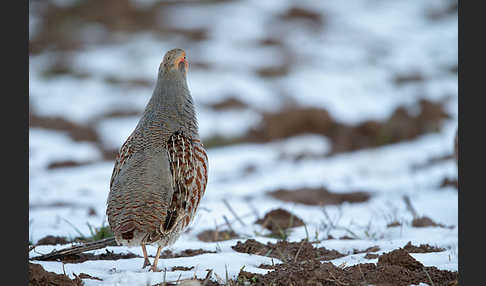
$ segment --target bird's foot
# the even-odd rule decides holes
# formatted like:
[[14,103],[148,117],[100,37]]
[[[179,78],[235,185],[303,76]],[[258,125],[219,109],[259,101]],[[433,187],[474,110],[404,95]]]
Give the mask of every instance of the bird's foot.
[[151,264],[148,258],[145,258],[144,263],[142,268],[146,268],[147,266],[151,266]]
[[156,267],[157,266],[152,265],[149,270],[149,271],[156,272],[161,272],[161,270]]

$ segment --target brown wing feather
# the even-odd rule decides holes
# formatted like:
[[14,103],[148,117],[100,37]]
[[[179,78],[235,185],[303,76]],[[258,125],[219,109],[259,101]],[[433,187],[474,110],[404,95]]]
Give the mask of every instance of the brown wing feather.
[[201,142],[196,139],[191,139],[176,131],[167,142],[167,148],[170,167],[173,179],[174,193],[170,209],[165,224],[163,230],[169,232],[181,222],[184,229],[192,220],[196,211],[207,184],[207,168],[208,164],[207,155]]

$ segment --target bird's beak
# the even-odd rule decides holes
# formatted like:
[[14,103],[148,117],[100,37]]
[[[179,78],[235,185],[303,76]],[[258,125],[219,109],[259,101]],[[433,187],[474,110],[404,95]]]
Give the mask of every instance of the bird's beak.
[[177,61],[177,67],[178,69],[186,74],[188,70],[188,65],[189,65],[187,60],[183,57],[181,59]]

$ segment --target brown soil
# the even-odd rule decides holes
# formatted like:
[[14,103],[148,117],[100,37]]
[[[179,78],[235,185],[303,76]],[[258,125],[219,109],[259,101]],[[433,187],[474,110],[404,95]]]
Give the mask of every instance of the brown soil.
[[436,252],[440,252],[445,251],[445,249],[428,245],[429,244],[422,244],[419,246],[414,246],[410,241],[402,248],[405,250],[409,253],[423,253]]
[[278,209],[272,210],[265,214],[263,218],[257,220],[255,223],[261,225],[265,228],[275,233],[278,233],[289,228],[303,226],[304,222],[300,218],[293,214],[283,209]]
[[65,239],[67,238],[63,237],[49,235],[45,237],[40,239],[36,244],[37,245],[53,245],[62,244],[66,244],[70,243]]
[[136,258],[141,257],[132,253],[120,254],[113,253],[112,251],[106,250],[105,249],[106,252],[101,254],[83,253],[72,255],[70,255],[62,257],[61,261],[65,263],[82,263],[89,260],[89,261],[94,260],[110,260],[127,259]]
[[457,74],[458,72],[458,65],[456,64],[454,64],[449,66],[445,69],[449,72],[453,74]]
[[379,257],[379,256],[378,254],[368,253],[364,256],[364,258],[369,259],[375,259]]
[[215,230],[207,230],[203,231],[197,235],[198,239],[205,242],[213,242],[229,240],[235,238],[239,237],[238,236],[233,230],[225,230],[221,231]]
[[415,227],[430,227],[430,226],[434,227],[453,228],[453,226],[446,226],[442,224],[434,222],[432,219],[426,216],[421,216],[423,217],[418,217],[413,219],[412,222],[412,226]]
[[83,284],[82,280],[78,277],[71,279],[66,275],[62,274],[57,274],[53,272],[49,272],[44,269],[41,265],[29,262],[29,268],[28,272],[29,278],[29,285],[40,286],[54,285],[65,286],[82,286]]
[[[44,20],[38,32],[29,42],[29,52],[33,54],[47,50],[62,51],[68,51],[80,49],[88,45],[112,43],[117,41],[115,34],[121,32],[127,34],[141,32],[150,32],[156,36],[163,37],[169,35],[177,35],[191,41],[201,41],[207,39],[208,31],[204,28],[197,28],[191,29],[170,27],[164,20],[165,13],[171,13],[169,6],[178,5],[178,1],[158,2],[146,8],[139,8],[130,0],[108,0],[101,3],[95,0],[77,2],[71,5],[58,6],[48,2],[35,3],[41,12],[40,17]],[[105,31],[94,37],[87,39],[83,36],[91,25],[101,26]],[[204,1],[203,4],[216,1]]]
[[208,106],[215,110],[219,110],[238,109],[243,109],[248,108],[248,105],[237,98],[233,96],[230,96],[216,103],[211,104]]
[[75,141],[80,141],[99,142],[100,140],[98,135],[94,129],[90,127],[71,122],[61,117],[44,116],[40,116],[34,113],[30,107],[29,118],[29,127],[36,127],[55,130],[65,132]]
[[287,107],[275,113],[266,112],[262,113],[262,120],[258,126],[250,130],[247,135],[239,139],[240,141],[267,142],[307,133],[321,134],[328,137],[332,143],[332,148],[330,155],[342,152],[347,152],[365,148],[377,147],[402,141],[415,139],[422,134],[439,131],[443,120],[450,117],[443,109],[443,103],[437,103],[422,99],[419,103],[420,110],[419,114],[410,114],[405,107],[398,107],[389,118],[383,121],[365,121],[357,125],[349,125],[341,123],[335,121],[326,110],[312,107]]
[[284,46],[284,43],[283,43],[281,38],[278,38],[273,36],[269,36],[259,40],[257,44],[263,46],[263,47],[272,46],[277,46],[279,47]]
[[[35,113],[35,111],[30,105],[29,110],[29,127],[35,127],[58,131],[65,132],[73,140],[79,142],[94,142],[103,155],[103,159],[111,161],[115,159],[118,150],[114,150],[106,149],[103,145],[100,137],[94,127],[96,121],[113,115],[111,111],[97,119],[93,122],[85,125],[72,122],[61,117],[49,116],[41,116]],[[50,169],[61,167],[73,167],[91,163],[93,162],[90,162],[62,161],[64,162],[54,162],[49,165]]]
[[72,62],[70,58],[61,54],[55,54],[55,55],[48,65],[48,66],[43,69],[41,74],[44,79],[50,79],[57,76],[68,75],[78,79],[88,79],[91,75],[85,72],[80,71],[72,68]]
[[261,264],[258,266],[258,268],[263,269],[275,269],[275,265]]
[[393,222],[387,224],[387,227],[394,227],[403,225],[401,223],[397,221],[393,221]]
[[404,268],[412,271],[421,270],[424,266],[418,261],[408,254],[407,250],[402,249],[398,249],[391,252],[380,255],[378,262],[378,265],[393,265],[400,266]]
[[428,10],[426,14],[427,17],[431,20],[440,20],[447,17],[454,15],[457,17],[458,13],[458,0],[447,0],[449,1],[444,1],[446,5],[440,5],[439,7],[432,10]]
[[214,148],[223,146],[227,146],[248,142],[246,139],[237,137],[226,137],[218,134],[211,137],[207,138],[204,139],[204,146],[209,149],[210,148]]
[[355,249],[353,250],[353,254],[363,253],[376,252],[380,250],[381,249],[377,246],[374,246],[370,247],[364,250],[359,250]]
[[343,240],[351,240],[356,239],[347,235],[345,235],[341,237],[338,239]]
[[75,276],[80,278],[81,279],[89,279],[102,281],[102,279],[97,277],[95,277],[85,273],[81,273],[78,275],[74,274]]
[[330,130],[338,127],[327,111],[323,109],[314,108],[294,107],[296,108],[287,107],[287,108],[275,113],[266,112],[262,114],[263,118],[258,127],[250,131],[248,135],[249,139],[255,141],[267,142],[307,133],[328,134]]
[[80,162],[71,160],[67,160],[65,161],[58,161],[49,163],[49,164],[47,167],[47,169],[53,169],[71,167],[75,167],[82,166],[90,163],[88,162]]
[[251,283],[249,285],[291,285],[346,285],[353,286],[370,285],[384,285],[407,286],[413,284],[426,283],[430,285],[450,285],[458,281],[458,273],[444,270],[440,270],[435,267],[425,267],[419,262],[409,255],[408,252],[402,249],[398,249],[391,252],[380,255],[377,264],[369,263],[359,264],[348,267],[338,267],[329,262],[323,262],[313,259],[304,261],[278,264],[273,267],[275,270],[271,271],[264,275],[246,272],[242,270],[238,276],[238,281]]
[[171,271],[189,271],[195,268],[194,267],[194,266],[189,267],[181,266],[175,266],[171,268]]
[[215,251],[211,251],[200,249],[187,249],[183,251],[178,253],[173,253],[172,251],[168,250],[161,252],[160,258],[173,258],[186,257],[190,257],[199,255],[207,253],[216,253]]
[[88,216],[96,216],[98,215],[96,211],[93,207],[89,207],[88,212]]
[[[43,259],[44,260],[62,261],[64,263],[81,263],[90,260],[115,260],[122,259],[141,258],[141,256],[131,253],[118,254],[108,250],[109,249],[105,249],[105,253],[100,254],[84,253],[75,254],[67,255],[63,255],[62,258],[55,257],[51,258]],[[206,253],[217,253],[213,251],[209,251],[201,249],[187,249],[178,253],[174,253],[170,250],[166,250],[161,253],[160,258],[170,258],[189,257],[198,255]],[[55,238],[44,239],[49,242],[54,242]]]
[[411,73],[397,74],[395,75],[393,79],[394,83],[399,86],[402,85],[409,83],[413,83],[422,82],[424,81],[424,76],[419,72],[409,72]]
[[118,109],[120,110],[114,109],[116,110],[108,111],[107,113],[103,114],[102,118],[116,118],[125,117],[136,116],[140,116],[141,114],[140,110],[130,109],[122,109],[124,110]]
[[276,244],[269,242],[265,245],[253,239],[248,239],[243,243],[239,241],[231,248],[238,252],[253,254],[276,258],[285,262],[312,260],[312,259],[327,260],[332,260],[346,255],[342,254],[335,250],[329,250],[324,247],[316,248],[309,242],[307,240],[303,240],[300,242],[296,242],[278,241]]
[[455,179],[444,178],[440,185],[440,189],[441,188],[449,187],[450,186],[455,188],[458,189],[458,181]]
[[369,200],[370,194],[363,192],[334,193],[332,193],[323,187],[321,188],[305,188],[294,190],[279,189],[279,190],[269,192],[268,194],[273,197],[280,200],[290,202],[295,202],[304,204],[309,205],[337,205],[341,204],[345,202],[352,203],[356,203],[365,202]]
[[289,73],[290,69],[290,65],[288,63],[284,63],[278,66],[263,67],[256,70],[256,72],[260,77],[267,78],[272,78],[285,76]]
[[[117,85],[129,87],[152,87],[154,84],[154,82],[143,78],[141,78],[123,79],[113,75],[109,75],[111,76],[106,76],[104,79],[105,82],[112,85]],[[139,112],[136,113],[139,114]]]
[[318,28],[316,29],[322,28],[323,24],[325,24],[325,18],[321,14],[314,11],[299,7],[291,7],[284,13],[279,16],[279,19],[285,21],[301,21],[306,23],[312,28]]

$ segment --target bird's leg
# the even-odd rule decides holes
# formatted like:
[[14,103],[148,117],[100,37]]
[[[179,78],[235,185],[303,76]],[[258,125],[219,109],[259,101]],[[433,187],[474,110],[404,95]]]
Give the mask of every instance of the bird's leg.
[[145,243],[142,243],[141,245],[144,257],[144,263],[142,268],[146,268],[144,267],[149,266],[151,265],[147,255],[146,247]]
[[154,272],[159,272],[158,268],[157,270],[157,265],[159,258],[162,248],[162,246],[159,246],[157,250],[157,251],[153,264],[150,269],[151,270]]

